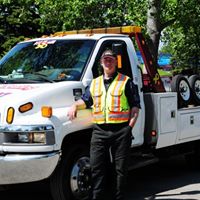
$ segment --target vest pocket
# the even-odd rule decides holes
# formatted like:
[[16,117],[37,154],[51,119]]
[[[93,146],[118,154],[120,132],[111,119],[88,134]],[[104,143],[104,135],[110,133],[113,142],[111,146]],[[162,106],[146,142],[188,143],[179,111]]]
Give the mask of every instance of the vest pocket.
[[91,96],[94,98],[101,97],[103,95],[103,91],[99,91],[101,92],[94,92],[96,93]]
[[101,105],[102,101],[101,103],[102,99],[101,100],[103,93],[102,91],[99,93],[97,93],[92,96],[93,100],[93,104],[94,112],[101,112],[102,110]]
[[124,91],[120,90],[116,93],[116,91],[111,91],[110,94],[112,97],[119,98],[121,95],[122,97],[123,92]]
[[108,105],[108,107],[109,111],[114,112],[118,112],[122,111],[122,108],[120,104],[120,99],[123,93],[122,89],[121,91],[120,89],[117,93],[113,91],[110,92],[111,100],[111,105]]

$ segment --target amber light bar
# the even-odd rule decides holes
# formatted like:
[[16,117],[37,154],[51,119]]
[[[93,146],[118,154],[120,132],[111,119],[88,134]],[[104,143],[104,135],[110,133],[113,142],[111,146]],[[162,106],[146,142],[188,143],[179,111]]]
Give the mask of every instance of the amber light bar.
[[141,31],[141,27],[137,26],[123,26],[119,27],[115,27],[101,28],[89,29],[79,30],[65,31],[61,32],[57,32],[51,35],[53,37],[60,36],[64,36],[72,34],[107,34],[105,33],[114,34],[125,34],[136,33],[140,33]]

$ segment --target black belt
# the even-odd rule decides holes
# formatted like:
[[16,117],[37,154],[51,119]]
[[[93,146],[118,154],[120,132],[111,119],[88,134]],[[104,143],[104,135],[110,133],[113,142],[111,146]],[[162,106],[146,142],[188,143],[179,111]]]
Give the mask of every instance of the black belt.
[[129,125],[129,122],[124,122],[122,123],[116,123],[118,124],[114,123],[113,124],[111,123],[98,124],[94,124],[94,129],[95,127],[100,128],[106,131],[117,131]]

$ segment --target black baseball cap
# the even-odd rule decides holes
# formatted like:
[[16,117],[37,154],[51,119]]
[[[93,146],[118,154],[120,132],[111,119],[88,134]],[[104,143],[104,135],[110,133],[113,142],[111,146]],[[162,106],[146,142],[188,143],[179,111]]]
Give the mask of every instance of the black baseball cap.
[[105,50],[102,55],[101,58],[108,57],[113,57],[117,58],[117,55],[111,50]]

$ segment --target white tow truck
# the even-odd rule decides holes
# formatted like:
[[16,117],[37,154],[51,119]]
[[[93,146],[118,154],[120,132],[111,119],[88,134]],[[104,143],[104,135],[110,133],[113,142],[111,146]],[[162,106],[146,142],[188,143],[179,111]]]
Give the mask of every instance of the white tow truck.
[[[55,200],[79,200],[87,198],[90,186],[89,148],[92,128],[91,119],[91,109],[80,110],[77,117],[74,121],[70,121],[67,116],[68,109],[75,100],[79,99],[93,78],[101,74],[101,68],[99,62],[102,52],[109,47],[118,54],[118,70],[131,77],[134,83],[138,85],[141,107],[137,123],[132,132],[134,139],[132,143],[132,154],[130,168],[140,167],[157,161],[163,157],[179,154],[185,154],[187,159],[198,166],[200,162],[200,106],[200,79],[198,75],[187,77],[180,75],[173,77],[170,88],[165,87],[158,73],[154,62],[142,35],[140,27],[132,26],[61,32],[35,39],[28,40],[15,45],[0,61],[0,185],[6,185],[38,181],[49,178],[50,182],[52,195]],[[142,54],[146,68],[147,74],[142,74],[133,43],[134,38]]]

